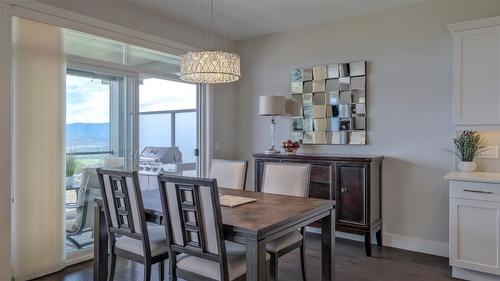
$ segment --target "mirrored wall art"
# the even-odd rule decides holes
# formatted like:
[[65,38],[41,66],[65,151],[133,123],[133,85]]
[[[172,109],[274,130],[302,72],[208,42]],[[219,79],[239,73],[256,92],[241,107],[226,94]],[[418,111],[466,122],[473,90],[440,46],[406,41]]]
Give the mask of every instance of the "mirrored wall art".
[[366,61],[356,61],[347,63],[337,63],[296,69],[291,72],[291,90],[292,98],[300,104],[302,109],[292,116],[292,127],[291,140],[296,141],[302,139],[305,144],[335,144],[366,145]]

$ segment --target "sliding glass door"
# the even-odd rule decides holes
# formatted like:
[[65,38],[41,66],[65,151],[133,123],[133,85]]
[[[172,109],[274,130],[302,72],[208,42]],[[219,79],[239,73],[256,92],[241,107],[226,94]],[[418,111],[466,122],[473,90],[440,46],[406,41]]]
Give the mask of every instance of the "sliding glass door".
[[148,77],[142,77],[139,89],[139,151],[141,152],[148,147],[166,147],[172,150],[178,150],[181,155],[181,159],[170,159],[172,170],[165,168],[166,172],[189,176],[198,176],[198,123],[197,86],[193,84],[170,80]]
[[134,78],[130,76],[101,72],[92,72],[80,69],[68,69],[66,77],[66,180],[65,184],[66,194],[66,234],[65,249],[67,254],[72,254],[87,250],[92,245],[93,215],[93,202],[95,198],[100,197],[99,185],[96,173],[97,167],[104,167],[122,169],[133,169],[134,139]]

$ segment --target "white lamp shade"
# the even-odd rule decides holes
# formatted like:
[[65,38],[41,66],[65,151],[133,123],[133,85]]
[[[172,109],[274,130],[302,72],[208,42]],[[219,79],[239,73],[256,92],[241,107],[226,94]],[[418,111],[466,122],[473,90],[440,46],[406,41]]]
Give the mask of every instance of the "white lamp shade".
[[282,96],[260,96],[259,99],[259,115],[262,116],[272,116],[285,115],[286,113],[286,97]]

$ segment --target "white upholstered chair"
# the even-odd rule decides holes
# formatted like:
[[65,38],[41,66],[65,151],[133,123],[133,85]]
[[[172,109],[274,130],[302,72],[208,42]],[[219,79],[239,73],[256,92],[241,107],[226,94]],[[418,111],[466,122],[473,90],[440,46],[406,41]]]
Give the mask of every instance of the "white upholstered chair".
[[168,257],[168,246],[165,235],[164,227],[160,225],[150,224],[146,223],[144,208],[139,183],[137,172],[130,172],[111,170],[97,169],[100,183],[106,220],[108,228],[111,250],[110,248],[109,263],[110,264],[108,280],[113,281],[116,263],[116,256],[120,256],[144,265],[144,281],[151,281],[151,270],[152,264],[158,263],[160,280],[164,281],[164,262]]
[[[266,163],[264,169],[262,188],[262,192],[301,197],[308,197],[309,189],[310,164],[288,163]],[[295,231],[269,242],[266,246],[267,250],[271,255],[270,269],[271,271],[271,281],[278,281],[278,258],[300,247],[302,279],[306,281],[305,254],[305,228],[301,228],[300,232]]]
[[180,278],[187,280],[200,281],[216,281],[244,280],[246,271],[246,246],[224,240],[224,235],[220,203],[217,188],[217,180],[177,176],[170,176],[164,175],[160,177],[160,192],[165,221],[165,229],[169,246],[171,258],[169,262],[170,268],[170,280],[176,280]]
[[244,190],[245,188],[247,172],[248,161],[244,160],[235,160],[213,159],[211,165],[209,178],[213,178],[217,179],[217,183],[219,187],[235,189]]

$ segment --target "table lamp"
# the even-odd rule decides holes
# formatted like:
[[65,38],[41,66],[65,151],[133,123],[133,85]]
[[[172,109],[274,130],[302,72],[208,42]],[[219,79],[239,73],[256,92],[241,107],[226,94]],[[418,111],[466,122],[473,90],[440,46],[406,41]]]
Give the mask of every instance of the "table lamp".
[[276,122],[275,121],[275,116],[280,116],[286,114],[286,97],[282,96],[259,96],[259,116],[271,116],[270,128],[271,130],[271,148],[265,151],[266,154],[277,154],[281,152],[275,149],[274,140],[274,135]]

